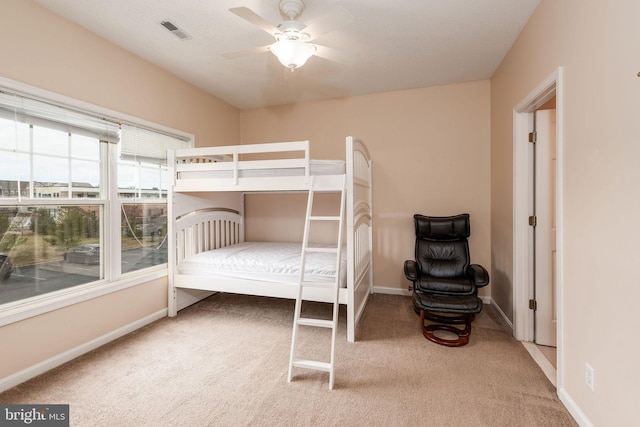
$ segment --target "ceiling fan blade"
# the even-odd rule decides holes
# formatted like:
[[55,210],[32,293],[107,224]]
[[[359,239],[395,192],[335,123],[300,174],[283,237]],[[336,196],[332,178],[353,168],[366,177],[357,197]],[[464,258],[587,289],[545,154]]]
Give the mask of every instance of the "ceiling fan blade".
[[345,8],[338,6],[326,14],[312,20],[308,24],[304,29],[303,32],[309,34],[312,41],[324,34],[344,26],[353,20],[353,18]]
[[316,48],[314,55],[334,62],[346,65],[353,65],[358,59],[357,55],[341,51],[328,47],[320,45],[314,44]]
[[274,26],[251,10],[251,9],[244,7],[237,7],[229,9],[229,11],[244,19],[249,22],[258,27],[264,31],[272,35],[279,33],[279,30]]
[[246,50],[236,52],[226,53],[222,54],[222,56],[228,59],[235,59],[246,56],[250,55],[257,54],[269,51],[269,47],[267,44],[266,46],[262,46]]

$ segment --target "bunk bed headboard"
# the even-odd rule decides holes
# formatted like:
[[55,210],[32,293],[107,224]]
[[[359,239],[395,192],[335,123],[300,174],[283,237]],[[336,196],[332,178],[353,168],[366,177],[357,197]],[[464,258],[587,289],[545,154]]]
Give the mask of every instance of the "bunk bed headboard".
[[177,265],[185,258],[202,252],[232,245],[244,241],[242,226],[242,217],[239,211],[225,208],[210,208],[196,210],[176,218],[175,223],[175,231],[172,237],[176,243],[175,253]]

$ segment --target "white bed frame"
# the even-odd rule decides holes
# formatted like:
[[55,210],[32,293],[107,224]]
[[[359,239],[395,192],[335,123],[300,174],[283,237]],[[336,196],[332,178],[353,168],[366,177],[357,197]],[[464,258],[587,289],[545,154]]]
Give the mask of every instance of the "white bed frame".
[[[184,149],[169,152],[168,158],[170,183],[168,192],[169,262],[169,293],[168,298],[169,316],[175,316],[179,310],[214,292],[223,292],[295,299],[297,285],[220,277],[179,274],[178,266],[184,258],[201,252],[239,243],[244,241],[244,193],[264,191],[279,192],[308,191],[310,183],[309,141]],[[347,214],[346,220],[347,270],[347,287],[339,289],[339,302],[347,306],[347,340],[354,342],[356,328],[373,287],[372,240],[372,210],[371,161],[366,145],[347,136],[346,143]],[[303,300],[333,302],[332,289],[304,288]],[[315,185],[320,184],[330,189],[342,182],[343,175],[314,175]],[[257,170],[268,173],[276,169],[279,175],[266,177],[245,176],[244,172]],[[266,152],[270,160],[251,160],[257,153],[264,157]],[[277,156],[286,158],[270,159]]]

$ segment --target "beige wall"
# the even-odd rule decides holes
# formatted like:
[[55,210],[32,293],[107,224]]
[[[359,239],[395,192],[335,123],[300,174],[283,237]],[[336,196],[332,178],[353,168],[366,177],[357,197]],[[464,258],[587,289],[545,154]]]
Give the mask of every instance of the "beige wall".
[[[344,136],[354,135],[367,143],[374,159],[375,285],[402,289],[406,284],[402,278],[402,262],[413,255],[412,213],[441,215],[464,211],[472,215],[471,253],[474,261],[491,267],[491,294],[507,315],[512,316],[513,277],[512,109],[558,66],[564,66],[563,236],[563,373],[559,394],[595,425],[631,425],[635,423],[636,381],[640,377],[639,346],[634,336],[635,308],[640,292],[633,274],[640,256],[633,220],[640,215],[639,181],[640,87],[638,53],[640,2],[633,0],[590,1],[568,0],[544,0],[491,80],[486,81],[239,112],[215,98],[25,0],[0,0],[0,75],[107,108],[195,134],[198,146],[209,145],[311,139],[314,158],[344,158]],[[0,342],[12,350],[1,354],[0,379],[166,307],[166,281],[159,280],[0,328]],[[247,237],[288,239],[302,227],[297,212],[305,201],[296,196],[284,201],[249,195]],[[595,368],[595,392],[588,390],[583,382],[585,361]],[[46,346],[32,346],[24,336],[46,340]],[[90,313],[94,321],[78,326],[76,320]]]
[[28,0],[1,0],[0,19],[0,50],[2,57],[0,64],[0,76],[21,82],[176,129],[195,134],[197,145],[216,145],[237,143],[239,136],[238,123],[240,111],[134,55],[111,44],[75,24],[65,20]]
[[[0,76],[179,130],[194,134],[198,145],[218,145],[224,143],[239,144],[240,115],[238,110],[131,54],[97,37],[78,26],[69,22],[26,0],[0,0]],[[154,281],[19,322],[0,327],[0,378],[3,378],[152,314],[167,307],[166,279]]]
[[[637,414],[640,347],[634,333],[640,289],[635,278],[640,251],[637,241],[636,219],[640,216],[639,182],[640,136],[640,63],[638,53],[640,2],[633,0],[590,1],[568,0],[543,0],[491,81],[491,162],[493,294],[506,313],[510,313],[513,284],[512,224],[512,109],[558,66],[562,66],[564,75],[564,127],[562,220],[565,227],[560,239],[563,245],[562,308],[563,318],[561,334],[565,338],[561,350],[563,370],[559,392],[562,398],[594,425],[608,426],[637,425]],[[595,390],[591,391],[585,386],[585,362],[595,369]]]
[[[374,285],[402,289],[409,284],[403,276],[403,261],[413,258],[414,245],[413,214],[447,215],[464,212],[470,213],[472,221],[471,251],[472,261],[489,267],[491,263],[490,236],[490,145],[489,132],[490,88],[488,80],[462,84],[354,97],[344,99],[242,111],[242,143],[250,143],[310,139],[313,159],[345,159],[344,137],[350,134],[366,143],[373,159],[374,267]],[[301,235],[306,198],[302,197],[247,196],[247,239],[263,240],[267,238],[291,240],[293,234]],[[481,295],[490,295],[490,289],[484,288]]]

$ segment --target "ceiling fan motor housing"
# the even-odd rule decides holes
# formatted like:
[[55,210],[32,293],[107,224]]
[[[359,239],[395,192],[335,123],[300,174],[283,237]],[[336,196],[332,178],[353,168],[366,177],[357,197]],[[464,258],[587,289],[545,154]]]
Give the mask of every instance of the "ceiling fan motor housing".
[[[310,38],[308,34],[301,32],[307,26],[301,22],[294,20],[290,20],[279,24],[277,28],[281,31],[285,38],[292,40],[299,40],[308,41]],[[279,37],[276,33],[276,39],[280,39],[283,37]]]
[[279,5],[281,13],[286,17],[291,20],[295,20],[302,12],[304,9],[304,3],[300,0],[281,0]]

